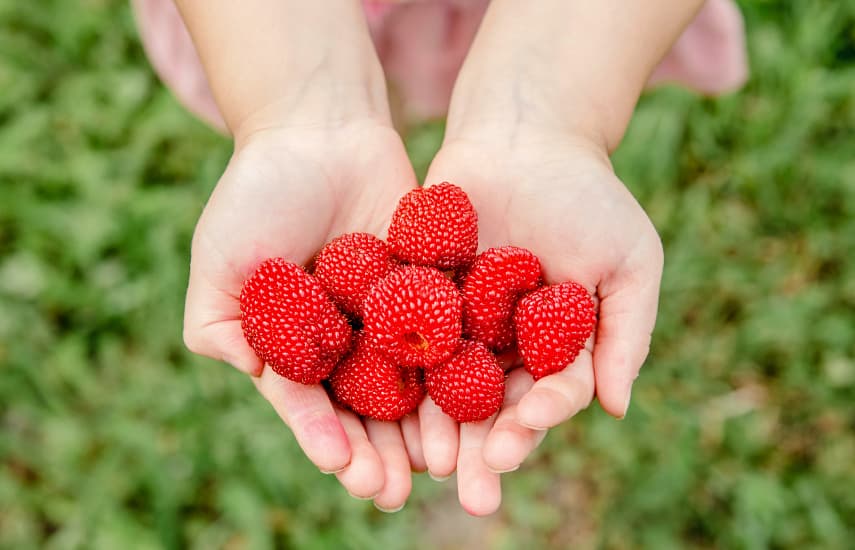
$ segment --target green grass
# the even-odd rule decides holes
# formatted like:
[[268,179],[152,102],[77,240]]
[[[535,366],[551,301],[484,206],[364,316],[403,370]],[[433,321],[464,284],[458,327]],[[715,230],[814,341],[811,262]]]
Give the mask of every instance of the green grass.
[[[0,0],[0,542],[0,548],[477,548],[850,548],[855,536],[855,139],[855,4],[843,2],[746,2],[753,79],[739,94],[711,101],[673,88],[646,95],[614,162],[663,235],[667,256],[658,329],[627,420],[616,423],[594,406],[554,432],[523,469],[504,478],[505,501],[500,513],[486,520],[469,519],[456,506],[453,482],[438,484],[419,476],[408,508],[391,517],[353,499],[307,462],[286,430],[244,377],[222,365],[190,355],[181,344],[181,320],[191,232],[207,195],[229,156],[231,145],[186,115],[153,76],[142,54],[126,3],[107,0],[23,2]],[[408,143],[416,165],[424,169],[440,139],[441,127],[429,124],[412,135]]]

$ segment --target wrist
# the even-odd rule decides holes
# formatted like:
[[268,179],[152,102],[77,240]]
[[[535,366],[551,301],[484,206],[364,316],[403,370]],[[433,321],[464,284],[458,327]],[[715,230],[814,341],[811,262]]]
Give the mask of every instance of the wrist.
[[480,60],[477,54],[469,59],[461,72],[455,87],[448,115],[446,135],[452,137],[480,133],[520,137],[548,134],[555,137],[579,138],[597,144],[603,149],[610,152],[616,148],[622,138],[641,90],[641,85],[631,81],[593,82],[584,76],[584,70],[555,71],[557,63],[553,60],[533,60],[531,55],[515,55],[511,52],[502,52],[507,54],[498,57],[505,62],[498,64],[489,55]]
[[507,81],[497,85],[498,80],[475,79],[479,85],[468,87],[465,80],[459,81],[454,93],[447,121],[444,143],[463,142],[491,143],[494,149],[502,147],[515,150],[542,147],[551,147],[562,144],[591,151],[607,159],[618,138],[613,137],[615,133],[610,129],[607,113],[603,113],[600,106],[580,99],[557,102],[520,100],[518,83]]
[[371,77],[347,78],[341,74],[324,74],[316,72],[302,81],[295,79],[292,86],[269,95],[254,105],[245,109],[241,116],[233,119],[230,125],[236,143],[244,141],[250,136],[266,130],[277,129],[333,129],[364,122],[391,126],[385,83],[378,63],[378,73]]
[[513,136],[532,127],[560,134],[564,132],[583,135],[602,144],[607,151],[614,150],[622,138],[648,76],[701,4],[701,0],[655,0],[639,3],[628,3],[614,0],[592,3],[581,0],[547,0],[523,3],[512,0],[492,0],[457,81],[449,113],[448,131],[453,135],[473,125],[504,132],[510,127]]
[[217,104],[231,133],[239,138],[262,128],[286,124],[332,124],[359,115],[388,118],[384,77],[366,22],[361,3],[356,0],[326,0],[322,2],[307,2],[303,0],[248,0],[241,2],[226,0],[176,0],[204,67]]

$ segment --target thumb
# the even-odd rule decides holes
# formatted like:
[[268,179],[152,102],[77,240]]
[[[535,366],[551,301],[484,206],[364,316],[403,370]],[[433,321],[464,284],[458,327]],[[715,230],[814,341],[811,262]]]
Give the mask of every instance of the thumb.
[[610,414],[618,418],[625,416],[630,400],[632,385],[648,353],[657,312],[659,290],[664,257],[661,242],[655,237],[649,240],[649,244],[637,248],[633,258],[629,259],[620,270],[603,281],[597,290],[600,298],[599,320],[593,357],[596,393],[601,406]]
[[242,372],[256,377],[261,375],[264,366],[244,338],[239,311],[239,298],[212,287],[203,279],[196,277],[191,265],[191,275],[186,298],[183,335],[185,344],[190,351],[200,355],[227,362]]

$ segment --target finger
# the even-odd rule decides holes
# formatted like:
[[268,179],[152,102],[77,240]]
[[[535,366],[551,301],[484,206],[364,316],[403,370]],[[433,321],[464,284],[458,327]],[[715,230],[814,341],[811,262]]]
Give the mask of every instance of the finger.
[[457,460],[459,439],[457,423],[443,412],[428,395],[419,407],[420,430],[422,437],[422,448],[429,475],[436,480],[443,480],[448,477],[454,472]]
[[394,422],[384,422],[373,420],[366,420],[366,430],[369,439],[379,454],[383,463],[385,480],[383,488],[374,499],[375,506],[383,512],[396,512],[403,507],[411,491],[412,482],[409,459],[398,423]]
[[484,516],[494,513],[501,503],[501,494],[500,475],[489,470],[483,459],[483,445],[496,417],[492,417],[484,421],[476,423],[465,423],[460,425],[460,448],[457,465],[458,497],[461,505],[466,512],[474,516]]
[[341,471],[351,462],[351,449],[346,432],[334,411],[331,403],[322,385],[303,385],[281,377],[266,366],[259,378],[252,379],[260,393],[269,401],[280,417],[292,430],[298,443],[310,460],[324,473],[331,473]]
[[362,499],[371,499],[379,494],[385,484],[385,476],[383,463],[379,455],[369,440],[364,427],[359,418],[351,412],[340,408],[333,407],[347,435],[351,448],[351,460],[349,465],[335,476],[352,497]]
[[496,355],[496,358],[501,368],[506,371],[522,364],[522,360],[517,350],[516,349],[512,349],[503,352]]
[[519,400],[516,412],[516,419],[520,425],[537,430],[547,429],[563,422],[588,406],[593,400],[595,384],[591,353],[584,348],[572,364],[563,370],[545,377],[535,382],[530,391]]
[[516,417],[517,405],[519,401],[533,386],[534,382],[530,374],[523,369],[516,369],[509,374],[506,383],[505,398],[500,412],[493,427],[490,431],[484,444],[483,457],[488,468],[497,473],[502,473],[516,470],[525,459],[539,444],[545,436],[547,430],[533,430],[518,423]]
[[596,383],[596,393],[601,406],[611,415],[622,419],[628,409],[632,386],[648,353],[657,312],[659,289],[662,271],[663,251],[657,238],[637,255],[645,259],[626,264],[637,267],[626,268],[620,273],[600,284],[598,291],[600,298],[599,318],[593,360]]
[[258,358],[244,337],[239,316],[239,306],[238,299],[224,292],[210,287],[206,283],[196,281],[192,274],[186,298],[184,322],[184,341],[187,348],[194,353],[227,362],[239,370],[252,376],[260,376],[264,366],[262,361]]
[[423,451],[419,417],[415,412],[404,416],[400,421],[400,424],[405,444],[409,457],[411,469],[415,472],[424,472],[427,468]]

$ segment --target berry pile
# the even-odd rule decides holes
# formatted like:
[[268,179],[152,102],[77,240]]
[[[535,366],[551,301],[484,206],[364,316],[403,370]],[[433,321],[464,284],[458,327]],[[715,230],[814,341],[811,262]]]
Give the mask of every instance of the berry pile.
[[266,260],[244,284],[240,297],[242,331],[255,353],[279,375],[304,384],[326,383],[335,400],[363,416],[386,421],[396,420],[415,409],[427,393],[447,415],[462,423],[484,420],[499,410],[503,401],[505,375],[494,354],[517,349],[527,371],[536,379],[560,371],[575,360],[597,323],[594,305],[586,289],[573,281],[544,287],[539,259],[527,249],[510,246],[491,248],[477,255],[477,213],[461,188],[445,183],[411,191],[401,199],[393,216],[386,242],[366,233],[345,234],[331,241],[318,253],[311,273],[278,257]]

